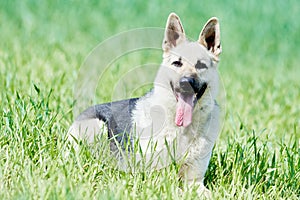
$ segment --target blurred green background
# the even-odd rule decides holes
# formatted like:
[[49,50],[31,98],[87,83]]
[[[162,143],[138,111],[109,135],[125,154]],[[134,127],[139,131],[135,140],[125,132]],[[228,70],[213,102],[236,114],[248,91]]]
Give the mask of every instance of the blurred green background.
[[[235,115],[239,115],[244,123],[248,124],[255,129],[269,128],[283,135],[292,130],[295,125],[299,126],[299,83],[298,78],[300,71],[298,64],[300,52],[300,23],[296,20],[300,18],[300,5],[297,0],[235,1],[226,0],[222,1],[122,1],[35,1],[31,0],[19,1],[9,1],[1,0],[0,5],[0,46],[1,102],[5,103],[5,94],[12,94],[16,91],[26,94],[32,90],[32,83],[38,84],[42,88],[47,89],[54,88],[54,96],[70,103],[73,96],[72,89],[80,66],[91,50],[102,41],[120,32],[135,28],[150,27],[164,27],[169,13],[176,12],[181,18],[187,34],[191,38],[196,39],[204,23],[212,16],[217,16],[220,20],[223,51],[219,68],[227,95],[226,111]],[[160,62],[161,57],[158,53],[155,61]],[[160,42],[163,38],[157,38]]]
[[[249,188],[248,195],[253,195],[252,187],[257,189],[255,194],[276,197],[286,197],[285,192],[291,188],[287,195],[293,194],[299,198],[299,157],[300,69],[299,65],[300,57],[300,0],[252,0],[236,1],[228,0],[184,1],[156,0],[148,1],[126,0],[94,1],[56,0],[46,1],[22,0],[0,0],[0,112],[0,153],[0,172],[0,197],[21,197],[24,193],[29,198],[37,194],[37,189],[43,198],[44,184],[55,194],[61,192],[61,197],[66,197],[65,192],[71,190],[75,198],[80,191],[82,198],[98,180],[88,181],[94,174],[93,167],[85,167],[86,171],[91,174],[82,179],[82,184],[76,191],[78,170],[66,175],[66,180],[59,179],[66,168],[70,170],[77,168],[77,164],[63,164],[70,161],[59,157],[66,132],[73,119],[72,110],[74,101],[73,90],[80,67],[89,53],[102,41],[116,34],[133,28],[154,27],[164,28],[169,12],[175,12],[180,16],[188,37],[197,39],[202,26],[211,16],[219,17],[221,29],[221,40],[223,49],[219,69],[224,89],[220,92],[227,96],[222,103],[224,116],[221,136],[217,143],[208,178],[214,180],[217,188],[234,198],[236,194],[232,185],[235,179],[242,197],[245,184]],[[142,58],[128,57],[116,64],[115,74],[108,74],[107,85],[103,86],[103,93],[99,92],[99,102],[109,100],[108,93],[122,68],[127,69],[134,65],[161,61],[161,51]],[[261,149],[265,158],[264,162],[252,152],[252,136],[255,132],[258,138],[257,142],[265,144]],[[114,194],[114,187],[105,181],[112,181],[119,185],[124,181],[115,174],[113,180],[109,174],[101,187],[107,184],[111,189],[110,194]],[[143,178],[137,179],[137,187],[134,182],[132,188],[144,186]],[[146,197],[156,191],[143,188]],[[268,172],[256,170],[257,162],[261,165]],[[66,186],[66,191],[57,187],[57,181]],[[127,195],[130,187],[126,185],[121,192]],[[271,177],[273,182],[267,182],[264,175]],[[248,174],[239,167],[242,162]],[[271,167],[283,170],[275,173]],[[232,170],[231,161],[237,163]],[[214,173],[223,170],[225,175]],[[267,155],[274,152],[272,160]],[[84,166],[89,162],[83,159]],[[140,190],[136,190],[134,194],[139,194]],[[235,162],[239,154],[240,160]],[[256,175],[262,173],[262,178]],[[160,42],[164,38],[157,38]],[[218,187],[223,184],[224,188]]]

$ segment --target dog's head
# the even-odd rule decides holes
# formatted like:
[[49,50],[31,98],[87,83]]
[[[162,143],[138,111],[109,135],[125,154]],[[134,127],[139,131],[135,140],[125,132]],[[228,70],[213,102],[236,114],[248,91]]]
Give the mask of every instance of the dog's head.
[[218,87],[218,80],[217,65],[219,61],[219,56],[221,52],[219,21],[215,17],[208,20],[200,33],[198,41],[192,42],[187,40],[182,24],[177,14],[171,13],[168,18],[165,31],[165,34],[162,46],[164,52],[162,66],[167,69],[168,76],[159,76],[158,79],[163,79],[164,84],[169,84],[176,99],[177,103],[175,122],[178,126],[188,126],[192,121],[193,110],[199,100],[207,98],[214,100],[216,98]]

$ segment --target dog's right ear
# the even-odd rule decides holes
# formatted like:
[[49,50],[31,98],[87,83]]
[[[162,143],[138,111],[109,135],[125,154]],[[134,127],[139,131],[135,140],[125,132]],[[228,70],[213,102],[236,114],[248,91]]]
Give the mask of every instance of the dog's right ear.
[[179,44],[186,40],[185,33],[179,17],[174,13],[171,13],[168,18],[165,30],[164,41],[163,39],[162,49],[166,52],[170,49],[175,47]]

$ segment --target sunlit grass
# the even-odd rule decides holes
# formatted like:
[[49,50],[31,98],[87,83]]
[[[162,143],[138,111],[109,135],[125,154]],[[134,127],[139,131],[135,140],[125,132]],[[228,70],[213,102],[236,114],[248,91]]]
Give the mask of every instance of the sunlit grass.
[[[196,188],[188,188],[177,179],[177,167],[171,166],[159,171],[147,171],[139,173],[127,173],[117,170],[113,162],[107,158],[105,153],[94,155],[91,148],[83,144],[80,152],[74,152],[66,142],[66,131],[73,120],[72,109],[74,104],[73,91],[79,69],[85,58],[93,48],[106,38],[118,33],[132,28],[149,27],[164,27],[168,15],[172,10],[179,14],[189,37],[197,39],[202,26],[209,17],[216,16],[220,19],[223,50],[219,67],[225,90],[226,98],[222,133],[215,147],[205,182],[215,199],[300,199],[300,159],[299,138],[300,118],[299,68],[300,42],[299,5],[298,1],[250,1],[246,2],[222,1],[165,2],[153,1],[146,2],[118,1],[46,1],[42,2],[28,0],[24,1],[0,1],[0,103],[0,199],[153,199],[196,199]],[[122,74],[137,65],[160,62],[161,56],[159,50],[150,55],[142,52],[133,53],[116,61],[111,67],[113,74],[107,74],[104,84],[96,92],[96,99],[102,102],[110,99],[111,88]],[[140,94],[148,87],[136,91],[133,95]],[[183,188],[182,194],[177,188]],[[64,155],[70,151],[70,156]]]

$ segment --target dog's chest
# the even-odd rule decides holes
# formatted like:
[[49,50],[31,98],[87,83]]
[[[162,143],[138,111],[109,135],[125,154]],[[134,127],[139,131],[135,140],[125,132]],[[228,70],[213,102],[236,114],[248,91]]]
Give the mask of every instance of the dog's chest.
[[170,146],[175,145],[176,150],[181,154],[187,151],[187,149],[196,145],[195,141],[203,134],[206,117],[206,113],[201,112],[198,106],[193,115],[193,121],[191,125],[187,127],[178,127],[175,123],[176,101],[169,100],[168,104],[162,101],[158,102],[148,99],[137,102],[136,108],[134,112],[132,117],[135,130],[135,134],[139,141],[140,146],[145,152],[150,141],[157,144],[157,150],[160,150],[166,148],[166,144]]

